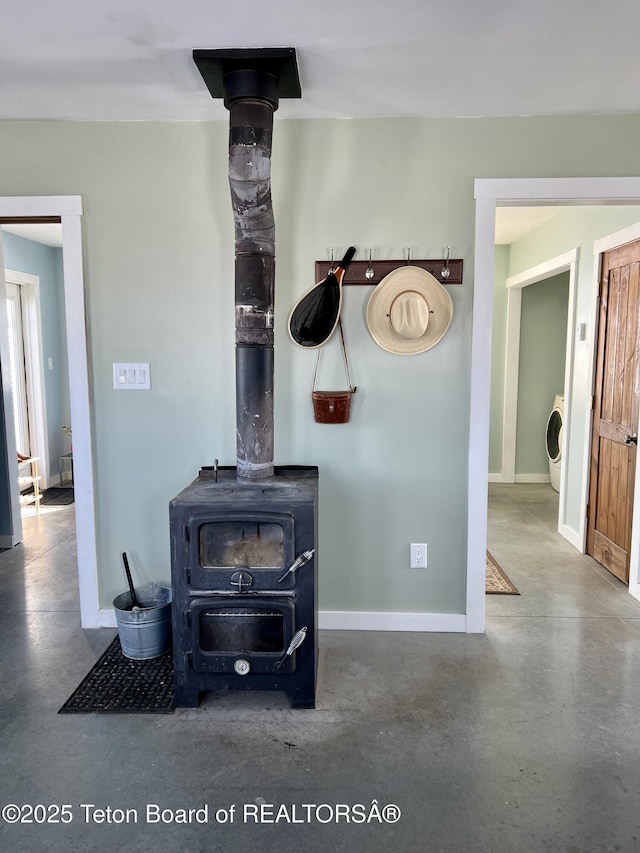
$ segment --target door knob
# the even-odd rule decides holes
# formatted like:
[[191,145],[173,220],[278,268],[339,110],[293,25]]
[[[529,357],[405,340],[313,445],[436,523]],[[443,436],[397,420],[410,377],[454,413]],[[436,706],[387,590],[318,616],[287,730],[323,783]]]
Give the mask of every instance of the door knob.
[[637,445],[638,439],[637,433],[632,435],[626,435],[624,440],[626,445]]

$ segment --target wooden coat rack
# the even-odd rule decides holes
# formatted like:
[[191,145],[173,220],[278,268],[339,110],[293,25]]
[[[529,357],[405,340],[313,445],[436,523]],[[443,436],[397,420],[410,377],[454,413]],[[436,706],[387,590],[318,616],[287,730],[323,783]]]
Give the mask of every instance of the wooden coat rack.
[[[400,267],[409,265],[421,268],[429,272],[443,285],[463,284],[463,259],[436,260],[412,259],[408,261],[404,259],[396,260],[372,260],[352,261],[343,278],[343,285],[377,285],[387,274]],[[334,264],[329,261],[315,261],[315,281],[322,281],[328,274]],[[444,269],[449,269],[449,276],[441,277]],[[373,270],[373,276],[366,275],[368,269]]]

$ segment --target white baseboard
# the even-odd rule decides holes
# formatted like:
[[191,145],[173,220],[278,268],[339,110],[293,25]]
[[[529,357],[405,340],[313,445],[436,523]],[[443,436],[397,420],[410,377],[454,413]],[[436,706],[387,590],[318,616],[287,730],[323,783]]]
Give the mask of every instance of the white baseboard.
[[327,630],[353,630],[376,631],[465,633],[466,629],[466,616],[462,614],[375,612],[330,611],[319,611],[319,628]]
[[640,601],[640,584],[636,583],[629,583],[629,592],[631,596],[635,599]]
[[577,532],[565,525],[561,525],[559,529],[560,535],[581,553],[584,553],[584,544],[583,539]]
[[507,480],[502,473],[488,473],[488,483],[537,483],[550,484],[550,474],[516,474],[514,480]]
[[[462,614],[414,613],[362,612],[342,611],[319,611],[318,627],[323,630],[352,630],[375,631],[461,633],[466,632],[466,616]],[[114,609],[101,609],[98,614],[99,627],[110,628],[118,627]]]
[[9,535],[0,536],[0,549],[9,549],[13,548],[16,543],[14,543],[13,536]]

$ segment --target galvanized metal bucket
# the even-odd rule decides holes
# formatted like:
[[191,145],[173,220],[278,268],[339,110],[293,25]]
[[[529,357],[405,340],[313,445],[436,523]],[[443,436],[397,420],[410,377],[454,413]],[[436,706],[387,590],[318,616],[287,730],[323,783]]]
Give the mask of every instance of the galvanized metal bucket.
[[146,587],[136,590],[136,595],[142,605],[142,609],[131,609],[131,595],[129,591],[116,596],[113,601],[121,646],[123,654],[130,659],[142,660],[158,657],[169,649],[171,642],[171,589],[152,583]]

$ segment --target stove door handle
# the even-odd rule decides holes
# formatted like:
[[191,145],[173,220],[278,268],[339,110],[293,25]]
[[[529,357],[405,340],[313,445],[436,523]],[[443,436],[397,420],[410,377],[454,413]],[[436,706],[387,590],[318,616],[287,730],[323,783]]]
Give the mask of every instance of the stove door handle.
[[276,662],[275,667],[279,669],[283,667],[287,657],[290,657],[298,647],[302,644],[306,637],[308,628],[304,626],[296,632],[283,656]]
[[301,553],[288,569],[281,577],[277,579],[278,583],[282,582],[290,573],[295,573],[296,570],[309,562],[315,554],[315,549],[311,549]]

